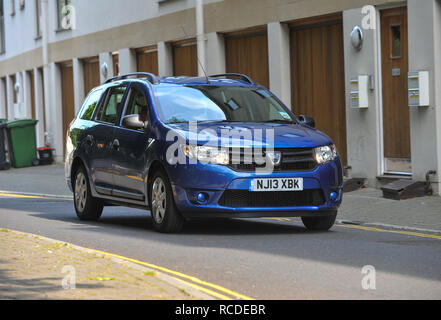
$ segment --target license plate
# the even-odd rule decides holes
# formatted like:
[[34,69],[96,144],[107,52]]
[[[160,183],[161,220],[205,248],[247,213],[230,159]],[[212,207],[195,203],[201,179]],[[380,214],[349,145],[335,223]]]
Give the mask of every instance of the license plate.
[[303,191],[303,178],[266,178],[264,179],[251,179],[250,184],[249,191],[255,192],[284,191]]

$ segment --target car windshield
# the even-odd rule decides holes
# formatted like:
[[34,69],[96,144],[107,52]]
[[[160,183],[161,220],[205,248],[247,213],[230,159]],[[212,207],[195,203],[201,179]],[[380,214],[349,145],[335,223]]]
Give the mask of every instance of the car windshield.
[[259,88],[224,86],[212,86],[202,85],[200,86],[169,86],[156,88],[156,95],[159,103],[158,112],[160,117],[163,122],[169,124],[196,121],[231,122],[278,122],[295,123],[293,117],[287,112],[286,108],[277,101],[269,91]]

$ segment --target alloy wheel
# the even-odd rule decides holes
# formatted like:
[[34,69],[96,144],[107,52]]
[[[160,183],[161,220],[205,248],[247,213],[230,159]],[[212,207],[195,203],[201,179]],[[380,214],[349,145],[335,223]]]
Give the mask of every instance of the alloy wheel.
[[77,176],[75,182],[75,203],[79,211],[83,212],[86,205],[87,195],[87,183],[86,178],[82,171],[77,174]]
[[162,223],[164,219],[166,210],[166,188],[164,182],[161,177],[157,177],[153,184],[152,189],[152,202],[151,200],[152,207],[151,209],[153,217],[158,224]]

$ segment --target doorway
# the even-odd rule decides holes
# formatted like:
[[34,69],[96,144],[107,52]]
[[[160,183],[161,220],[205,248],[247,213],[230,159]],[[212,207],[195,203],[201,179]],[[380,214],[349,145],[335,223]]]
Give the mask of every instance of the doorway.
[[401,174],[411,174],[412,170],[411,161],[410,128],[410,119],[408,103],[408,34],[407,7],[399,7],[397,8],[387,9],[380,11],[381,31],[382,89],[383,115],[384,173]]

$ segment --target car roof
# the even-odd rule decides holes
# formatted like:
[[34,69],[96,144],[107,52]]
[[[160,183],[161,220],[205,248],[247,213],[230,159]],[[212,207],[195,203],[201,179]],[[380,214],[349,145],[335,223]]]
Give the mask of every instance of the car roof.
[[137,72],[118,76],[107,80],[101,87],[105,87],[123,84],[129,82],[141,82],[148,83],[155,86],[164,84],[185,85],[194,85],[229,86],[261,87],[257,84],[252,79],[244,74],[231,73],[205,76],[207,77],[177,76],[158,77],[150,73]]
[[224,78],[202,77],[178,76],[180,77],[164,77],[160,78],[160,83],[163,83],[179,85],[208,85],[231,86],[243,86],[254,87],[258,84],[248,82],[248,81],[241,79],[235,80],[237,79]]

